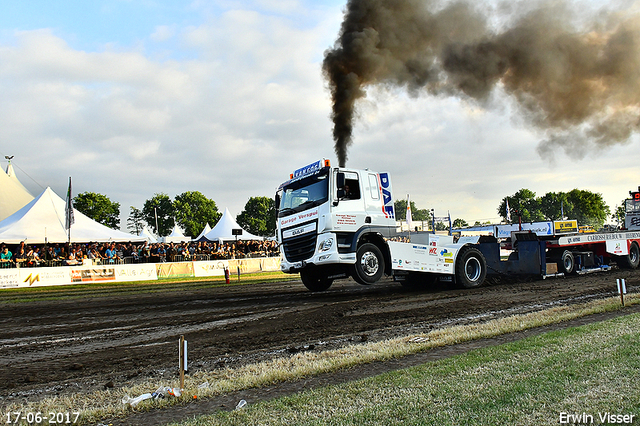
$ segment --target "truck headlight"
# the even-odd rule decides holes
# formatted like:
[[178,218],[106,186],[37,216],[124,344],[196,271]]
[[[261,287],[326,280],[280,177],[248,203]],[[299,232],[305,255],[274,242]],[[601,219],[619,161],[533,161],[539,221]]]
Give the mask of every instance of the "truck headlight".
[[333,238],[330,238],[325,240],[320,244],[319,248],[319,252],[324,252],[330,250],[333,244]]

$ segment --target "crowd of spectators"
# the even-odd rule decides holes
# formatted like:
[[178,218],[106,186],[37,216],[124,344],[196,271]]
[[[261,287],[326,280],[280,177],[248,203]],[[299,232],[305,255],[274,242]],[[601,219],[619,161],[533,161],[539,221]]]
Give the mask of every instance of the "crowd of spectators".
[[238,259],[250,257],[275,257],[279,256],[278,244],[274,241],[237,240],[237,241],[220,243],[216,242],[151,243],[143,242],[112,243],[114,242],[98,243],[94,242],[83,244],[74,243],[68,244],[31,245],[22,242],[18,245],[0,244],[0,267],[28,267],[91,264],[97,265],[106,264],[178,262],[183,261],[227,259]]

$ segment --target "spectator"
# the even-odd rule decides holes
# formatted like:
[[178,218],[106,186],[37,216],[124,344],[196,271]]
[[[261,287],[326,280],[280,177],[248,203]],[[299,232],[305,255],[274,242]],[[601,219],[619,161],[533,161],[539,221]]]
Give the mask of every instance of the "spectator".
[[167,251],[167,254],[170,262],[174,262],[176,260],[176,256],[178,253],[178,252],[173,242],[171,242]]
[[146,240],[141,251],[141,255],[143,260],[145,263],[150,261],[151,257],[151,250],[148,242]]
[[127,251],[127,256],[131,258],[133,263],[138,263],[140,260],[140,256],[138,247],[135,246],[131,243],[129,243]]
[[96,245],[93,245],[90,250],[90,252],[94,260],[94,263],[99,264],[101,264],[104,258],[103,256],[98,249]]
[[[124,253],[123,246],[120,244],[116,244],[115,247],[116,260],[122,260],[124,257]],[[112,245],[112,251],[114,246],[115,245]]]
[[27,260],[27,253],[25,249],[24,242],[21,242],[19,247],[17,249],[15,254],[14,259],[17,265],[22,265],[23,263],[24,265]]
[[47,262],[51,262],[57,259],[56,254],[55,256],[54,248],[50,246],[47,246],[44,251],[43,249],[42,259]]
[[12,255],[13,257],[13,255],[11,251],[9,251],[8,247],[5,246],[0,254],[0,262],[3,263],[13,263]]
[[41,257],[40,247],[34,246],[33,247],[31,255],[31,261],[33,266],[39,266],[42,260]]
[[111,245],[111,246],[107,244],[105,249],[104,256],[105,260],[109,263],[114,263],[117,258],[117,255],[115,249],[115,245]]
[[158,258],[158,261],[163,263],[166,262],[166,258],[167,254],[166,249],[165,249],[163,244],[159,244],[157,245],[156,254]]
[[65,246],[60,246],[58,251],[57,256],[60,260],[66,260],[68,256],[66,251]]
[[65,260],[65,264],[68,265],[77,265],[81,263],[76,259],[76,255],[74,251],[70,249],[69,254]]

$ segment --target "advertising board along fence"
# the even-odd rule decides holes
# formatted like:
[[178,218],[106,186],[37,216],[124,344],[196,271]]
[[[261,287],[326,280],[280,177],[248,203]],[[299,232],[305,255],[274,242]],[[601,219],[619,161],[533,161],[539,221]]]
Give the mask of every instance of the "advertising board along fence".
[[0,269],[0,288],[11,288],[64,285],[93,282],[118,282],[156,280],[165,278],[204,277],[224,276],[224,271],[226,267],[233,273],[252,273],[276,271],[280,271],[280,258],[271,258],[257,258],[179,262],[119,264],[105,265],[89,265],[46,267]]

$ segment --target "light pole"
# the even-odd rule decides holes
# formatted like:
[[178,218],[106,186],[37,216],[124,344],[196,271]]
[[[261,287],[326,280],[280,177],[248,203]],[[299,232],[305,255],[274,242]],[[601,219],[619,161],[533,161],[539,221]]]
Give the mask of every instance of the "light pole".
[[154,206],[154,213],[155,217],[156,231],[158,235],[159,237],[160,235],[160,231],[158,225],[157,209],[158,208]]
[[432,234],[435,234],[436,229],[435,228],[435,213],[433,208],[431,209],[430,210],[432,222]]

